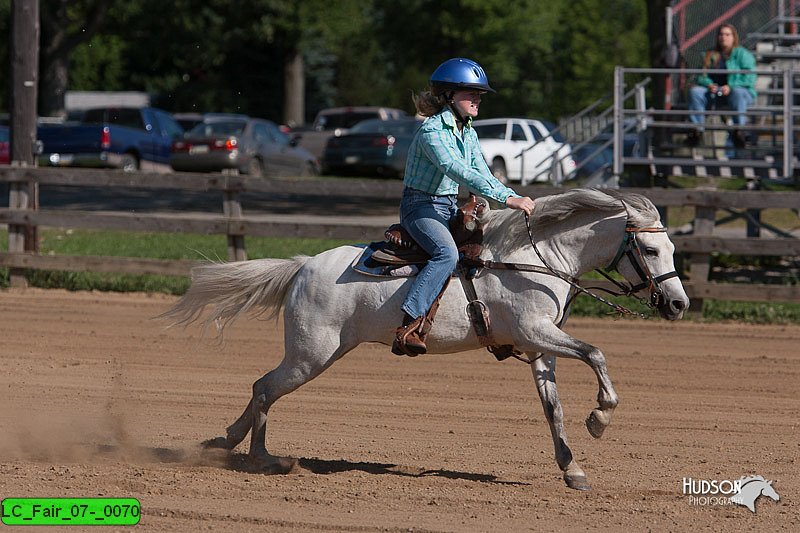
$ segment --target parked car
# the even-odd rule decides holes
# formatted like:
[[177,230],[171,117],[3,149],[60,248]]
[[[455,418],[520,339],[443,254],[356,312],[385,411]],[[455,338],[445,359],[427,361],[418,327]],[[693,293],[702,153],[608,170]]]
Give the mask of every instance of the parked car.
[[361,106],[341,107],[324,109],[318,112],[311,127],[297,127],[292,129],[292,133],[298,136],[300,146],[304,147],[317,157],[321,158],[329,138],[345,134],[347,130],[362,121],[370,119],[391,120],[408,117],[407,113],[399,109],[384,107]]
[[0,164],[6,165],[10,163],[10,147],[9,128],[4,126],[0,126]]
[[185,132],[190,130],[203,121],[206,115],[202,113],[190,112],[186,112],[184,113],[173,113],[173,117],[183,129]]
[[42,149],[39,159],[40,165],[120,168],[125,171],[143,170],[168,171],[172,141],[183,134],[183,130],[168,112],[159,109],[114,107],[89,109],[82,112],[80,123],[68,122],[62,124],[44,123],[37,128],[37,133]]
[[[572,174],[575,164],[571,154],[571,147],[558,132],[551,134],[556,125],[545,121],[522,118],[499,118],[473,121],[472,125],[479,137],[482,152],[493,174],[502,181],[544,182],[548,181],[559,182]],[[554,158],[559,162],[555,167],[556,175],[552,175]],[[518,157],[525,150],[524,154]]]
[[263,176],[282,176],[317,175],[319,168],[317,159],[305,149],[297,146],[297,142],[281,132],[276,124],[267,120],[253,118],[243,115],[209,114],[202,122],[173,143],[171,165],[174,170],[183,171],[208,172],[222,171],[228,169],[258,177]]
[[411,142],[422,121],[410,117],[402,119],[388,120],[371,119],[360,122],[351,128],[346,134],[336,137],[331,137],[328,141],[321,161],[323,174],[347,174],[374,175],[385,177],[402,177],[405,167],[406,159]]

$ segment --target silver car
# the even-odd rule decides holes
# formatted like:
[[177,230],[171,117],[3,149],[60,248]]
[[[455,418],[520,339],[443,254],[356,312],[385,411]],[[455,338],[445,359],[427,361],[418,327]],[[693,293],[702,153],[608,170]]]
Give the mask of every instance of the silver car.
[[173,169],[179,171],[212,172],[229,170],[257,177],[266,176],[299,176],[318,175],[319,164],[316,158],[281,131],[275,123],[267,120],[251,118],[243,115],[208,114],[205,119],[173,143],[170,163]]

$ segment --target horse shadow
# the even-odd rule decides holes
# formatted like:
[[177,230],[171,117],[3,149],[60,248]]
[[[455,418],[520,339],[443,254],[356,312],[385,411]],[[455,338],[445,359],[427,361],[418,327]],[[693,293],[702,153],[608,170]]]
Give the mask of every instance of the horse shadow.
[[[160,447],[99,445],[95,447],[97,453],[118,458],[135,458],[148,462],[216,467],[238,472],[253,473],[264,473],[258,469],[253,468],[246,453],[203,447],[188,449],[175,449]],[[530,485],[530,483],[500,479],[496,475],[441,469],[429,469],[385,463],[365,462],[355,462],[342,459],[331,460],[315,458],[300,458],[290,474],[309,472],[320,475],[327,475],[345,472],[362,472],[374,475],[389,475],[418,478],[427,477],[438,477],[455,480],[462,480],[501,485],[522,486]]]
[[426,477],[440,477],[455,480],[463,480],[494,484],[518,486],[529,485],[529,483],[501,479],[494,475],[458,471],[443,469],[428,469],[417,467],[404,466],[388,463],[356,462],[344,460],[327,460],[315,458],[301,458],[298,463],[300,467],[313,473],[325,475],[351,471],[358,471],[376,475],[392,475],[417,478]]

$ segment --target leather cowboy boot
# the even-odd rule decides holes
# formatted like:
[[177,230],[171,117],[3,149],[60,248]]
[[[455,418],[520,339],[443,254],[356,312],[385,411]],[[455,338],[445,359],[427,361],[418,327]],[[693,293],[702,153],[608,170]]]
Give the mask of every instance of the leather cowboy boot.
[[413,357],[427,352],[427,348],[425,340],[432,327],[434,319],[438,310],[441,298],[449,285],[450,279],[449,277],[426,314],[415,319],[406,313],[404,313],[403,325],[395,330],[396,335],[392,347],[392,353],[399,355],[407,355]]
[[427,352],[427,347],[420,332],[425,320],[425,315],[415,319],[408,314],[404,314],[403,324],[395,330],[395,339],[392,346],[392,353],[399,355],[407,355],[413,357]]

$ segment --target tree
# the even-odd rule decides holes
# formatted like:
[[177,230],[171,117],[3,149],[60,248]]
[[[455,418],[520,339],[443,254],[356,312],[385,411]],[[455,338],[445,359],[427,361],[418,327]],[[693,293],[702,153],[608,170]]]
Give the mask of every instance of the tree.
[[[559,25],[560,29],[554,52],[557,64],[555,76],[561,85],[560,90],[552,96],[552,106],[558,117],[576,112],[612,90],[613,84],[613,73],[615,65],[624,65],[630,67],[644,67],[648,65],[645,5],[641,0],[576,0],[569,8],[562,11]],[[614,13],[614,17],[606,17],[605,13]]]
[[[63,109],[63,94],[67,87],[74,90],[137,90],[152,93],[158,106],[175,111],[215,111],[240,112],[284,122],[308,120],[321,108],[336,105],[386,105],[414,111],[409,92],[426,89],[429,74],[445,59],[455,56],[471,57],[483,65],[498,93],[487,97],[482,116],[523,115],[554,119],[575,112],[611,89],[613,65],[647,66],[646,4],[641,0],[520,0],[407,0],[401,3],[378,0],[252,0],[231,6],[229,0],[136,0],[41,0],[43,17],[41,109],[49,113]],[[9,0],[0,0],[0,15],[7,11]]]
[[68,87],[70,58],[73,51],[80,45],[90,40],[100,29],[109,10],[116,2],[109,0],[41,0],[41,17],[42,43],[40,51],[40,72],[39,113],[44,116],[63,114],[65,93]]

